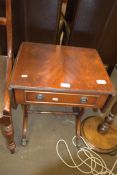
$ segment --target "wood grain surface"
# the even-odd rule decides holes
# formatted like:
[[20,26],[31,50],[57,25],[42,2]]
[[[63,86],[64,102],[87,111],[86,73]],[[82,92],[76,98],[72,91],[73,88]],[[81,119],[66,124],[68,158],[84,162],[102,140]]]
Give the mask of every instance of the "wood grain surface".
[[81,131],[82,135],[91,146],[94,147],[95,150],[99,150],[98,149],[103,152],[105,151],[106,152],[111,151],[109,150],[113,149],[117,147],[117,128],[114,124],[112,125],[111,126],[109,130],[106,134],[102,134],[97,131],[97,128],[100,123],[102,123],[102,119],[98,116],[97,117],[93,116],[90,116],[92,117],[85,119],[87,120],[84,120],[81,127]]
[[[44,44],[30,43],[23,43],[20,49],[14,69],[11,83],[10,87],[20,89],[22,88],[43,90],[46,89],[61,91],[82,92],[89,92],[94,93],[96,92],[106,94],[110,94],[114,92],[112,84],[105,70],[100,57],[98,53],[95,49],[79,48],[75,47],[63,46]],[[66,83],[70,85],[70,88],[61,87],[61,83]],[[96,80],[104,80],[107,84],[98,84]]]

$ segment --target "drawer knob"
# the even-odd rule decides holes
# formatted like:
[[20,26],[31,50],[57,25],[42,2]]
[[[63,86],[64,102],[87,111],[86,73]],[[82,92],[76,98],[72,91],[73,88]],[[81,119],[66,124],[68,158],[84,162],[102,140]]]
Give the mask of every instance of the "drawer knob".
[[84,104],[87,103],[88,99],[88,97],[82,97],[81,96],[80,103]]
[[38,94],[36,97],[37,100],[42,100],[44,97],[44,95],[42,94]]

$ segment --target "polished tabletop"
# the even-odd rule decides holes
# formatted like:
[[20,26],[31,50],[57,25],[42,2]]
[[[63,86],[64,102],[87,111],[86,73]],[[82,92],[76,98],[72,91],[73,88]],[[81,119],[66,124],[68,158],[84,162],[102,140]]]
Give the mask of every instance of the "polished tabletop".
[[105,69],[98,52],[94,49],[75,47],[54,45],[48,44],[32,43],[24,42],[21,47],[15,64],[13,73],[10,86],[17,89],[26,88],[31,89],[35,88],[39,89],[43,89],[43,90],[47,88],[51,90],[57,89],[58,91],[62,91],[67,90],[65,91],[82,92],[88,91],[92,92],[96,92],[110,94],[114,92],[114,90],[111,81]]

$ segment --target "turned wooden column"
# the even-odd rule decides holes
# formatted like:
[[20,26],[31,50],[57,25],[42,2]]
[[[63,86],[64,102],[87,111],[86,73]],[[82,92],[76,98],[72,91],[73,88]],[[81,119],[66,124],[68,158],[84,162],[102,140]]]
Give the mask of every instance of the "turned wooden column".
[[12,119],[11,113],[5,113],[4,111],[3,116],[0,121],[1,127],[2,132],[5,138],[6,138],[6,143],[7,141],[8,148],[12,154],[15,152],[15,148],[16,146],[14,140],[14,132],[13,128]]
[[117,100],[113,105],[109,114],[109,115],[105,117],[104,121],[98,126],[98,131],[103,134],[107,133],[110,127],[110,126],[113,122],[115,115],[117,115]]
[[[5,2],[4,0],[5,6],[5,17],[0,17],[0,25],[5,27],[7,43],[6,42],[7,48],[7,55],[6,60],[7,58],[6,65],[5,83],[4,85],[3,102],[3,108],[1,113],[2,117],[0,120],[0,122],[2,125],[2,131],[6,139],[8,144],[8,148],[10,149],[11,153],[14,153],[15,151],[14,134],[12,121],[11,108],[11,100],[9,94],[9,86],[11,78],[11,74],[13,65],[13,48],[12,25],[12,0],[6,0]],[[0,70],[2,68],[1,66]],[[3,39],[2,41],[4,42]]]

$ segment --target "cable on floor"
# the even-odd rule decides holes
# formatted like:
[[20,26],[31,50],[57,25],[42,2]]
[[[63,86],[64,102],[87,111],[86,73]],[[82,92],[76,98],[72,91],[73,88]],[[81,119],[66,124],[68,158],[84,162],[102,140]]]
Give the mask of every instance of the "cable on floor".
[[[56,145],[56,150],[57,154],[63,163],[70,168],[72,168],[76,169],[82,173],[85,174],[102,175],[117,175],[117,174],[113,173],[114,170],[117,165],[117,159],[115,162],[111,170],[108,168],[105,162],[100,155],[93,151],[91,146],[88,145],[82,137],[78,138],[80,139],[84,142],[85,146],[78,149],[77,154],[78,160],[79,158],[80,164],[79,162],[78,166],[73,158],[72,153],[71,153],[69,148],[65,140],[63,139],[58,140],[57,144]],[[70,158],[73,164],[74,165],[71,165],[65,161],[65,159],[61,156],[59,148],[60,144],[64,144],[66,148]],[[76,146],[78,146],[75,143],[75,139],[77,139],[77,138],[75,135],[72,140],[73,145]],[[82,158],[81,155],[84,155],[85,157],[85,159]]]

